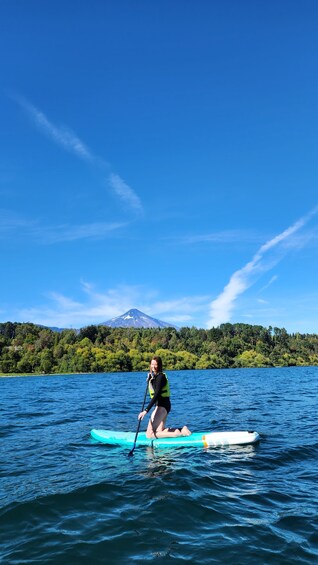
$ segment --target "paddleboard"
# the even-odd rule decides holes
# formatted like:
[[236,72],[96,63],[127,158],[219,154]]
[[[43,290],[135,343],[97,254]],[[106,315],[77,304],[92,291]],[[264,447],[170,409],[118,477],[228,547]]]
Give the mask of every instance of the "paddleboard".
[[[259,441],[260,437],[258,433],[254,431],[225,431],[221,432],[194,432],[189,436],[185,436],[151,439],[147,438],[145,432],[139,432],[136,442],[136,446],[171,447],[218,447],[222,446],[250,444]],[[109,430],[103,430],[91,429],[91,436],[96,440],[103,443],[111,445],[119,445],[131,448],[134,443],[136,432],[124,432]]]

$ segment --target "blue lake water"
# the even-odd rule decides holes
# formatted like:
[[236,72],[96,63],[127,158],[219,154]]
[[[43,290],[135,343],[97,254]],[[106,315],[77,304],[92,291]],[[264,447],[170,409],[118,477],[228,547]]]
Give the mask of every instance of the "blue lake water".
[[136,448],[133,457],[128,457],[127,449],[94,443],[89,434],[92,427],[135,431],[144,393],[146,373],[0,378],[1,409],[0,420],[0,562],[6,564],[83,564],[166,563],[301,564],[318,563],[318,427],[317,416],[318,368],[297,368],[169,372],[173,406],[167,422],[172,426],[186,424],[194,430],[256,430],[262,435],[259,444],[211,449],[192,448],[166,449]]

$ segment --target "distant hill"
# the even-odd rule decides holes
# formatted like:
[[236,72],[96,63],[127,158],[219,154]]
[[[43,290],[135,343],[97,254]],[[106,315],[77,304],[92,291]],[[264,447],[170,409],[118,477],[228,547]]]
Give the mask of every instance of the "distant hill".
[[145,314],[137,309],[131,309],[120,316],[107,321],[101,324],[114,328],[118,327],[135,328],[154,328],[177,327],[172,324],[154,318]]
[[33,325],[40,327],[44,329],[48,329],[54,332],[60,333],[64,331],[67,328],[61,328],[53,326],[46,326],[42,324],[36,324],[36,323]]

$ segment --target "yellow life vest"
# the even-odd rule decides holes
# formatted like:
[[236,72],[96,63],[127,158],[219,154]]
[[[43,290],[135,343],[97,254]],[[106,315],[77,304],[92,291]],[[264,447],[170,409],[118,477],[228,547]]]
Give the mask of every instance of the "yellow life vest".
[[[165,398],[170,397],[170,391],[169,382],[167,377],[166,374],[163,373],[163,374],[166,378],[166,383],[160,392],[160,396]],[[153,379],[151,379],[150,378],[148,387],[150,396],[152,399],[154,396],[154,390],[152,382]]]

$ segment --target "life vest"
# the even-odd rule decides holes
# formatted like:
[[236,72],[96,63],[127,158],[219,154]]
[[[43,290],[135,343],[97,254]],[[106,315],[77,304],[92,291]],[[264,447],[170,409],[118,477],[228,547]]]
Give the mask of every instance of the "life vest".
[[[162,388],[160,392],[160,396],[163,397],[167,398],[170,397],[170,391],[169,382],[167,377],[165,373],[162,374],[166,377],[166,383]],[[152,382],[154,380],[152,379],[149,380],[149,385],[148,385],[150,397],[153,398],[154,396],[154,390]]]

